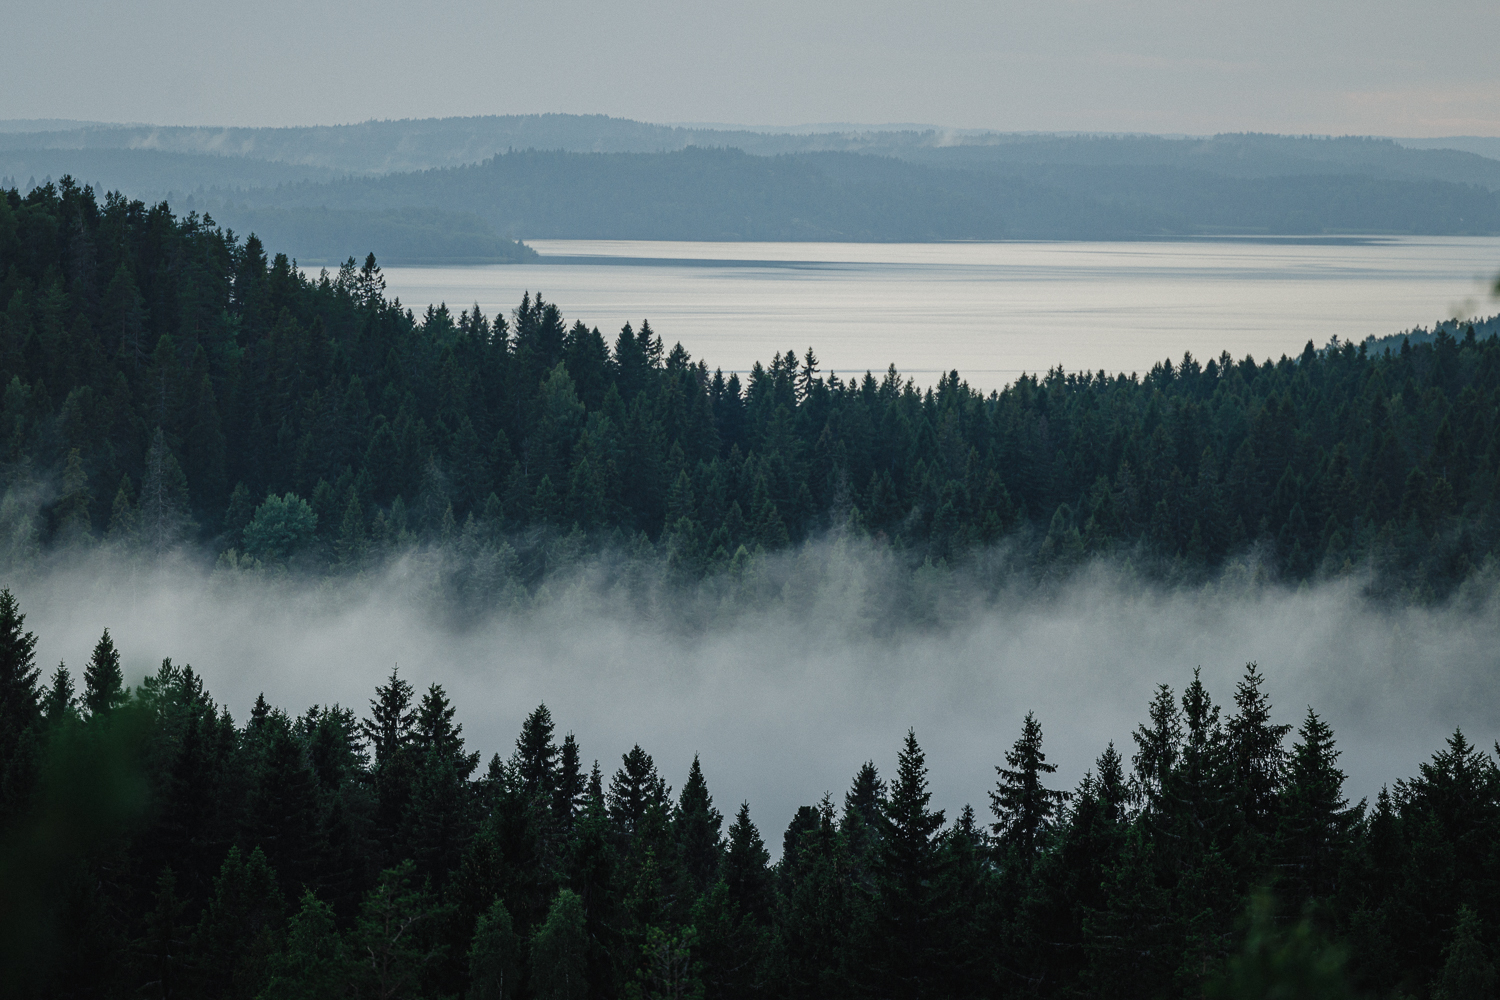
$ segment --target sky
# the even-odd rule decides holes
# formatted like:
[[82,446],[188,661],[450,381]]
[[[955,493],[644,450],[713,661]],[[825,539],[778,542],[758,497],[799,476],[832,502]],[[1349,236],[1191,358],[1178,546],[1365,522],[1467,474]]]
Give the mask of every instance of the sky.
[[544,112],[599,113],[650,121],[792,125],[815,122],[921,122],[953,127],[1206,134],[1225,131],[1412,136],[1500,135],[1500,65],[1492,48],[1500,33],[1500,5],[1491,0],[1327,0],[1323,1],[1055,0],[1051,3],[890,0],[758,0],[754,3],[456,0],[419,3],[395,0],[252,0],[228,5],[165,0],[55,0],[47,4],[2,0],[7,55],[0,63],[0,119],[56,117],[104,121],[256,126],[334,124],[371,119]]

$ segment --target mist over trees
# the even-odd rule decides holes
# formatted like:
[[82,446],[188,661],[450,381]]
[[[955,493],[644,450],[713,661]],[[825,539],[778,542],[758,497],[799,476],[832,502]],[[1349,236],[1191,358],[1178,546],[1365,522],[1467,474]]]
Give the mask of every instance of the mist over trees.
[[1494,933],[1500,901],[1491,873],[1500,850],[1500,771],[1492,754],[1456,730],[1411,777],[1394,781],[1372,801],[1348,802],[1336,734],[1315,710],[1280,712],[1253,662],[1223,702],[1194,673],[1180,692],[1161,684],[1127,746],[1101,746],[1094,766],[1073,789],[1056,787],[1042,720],[1029,712],[1018,733],[995,733],[996,774],[987,809],[934,810],[924,751],[909,731],[888,774],[866,762],[843,794],[800,807],[788,822],[717,800],[696,756],[684,776],[664,775],[641,744],[613,763],[590,760],[586,746],[541,704],[527,716],[512,749],[469,749],[456,706],[439,683],[418,691],[394,669],[362,708],[315,704],[296,716],[259,697],[243,723],[214,699],[193,667],[166,660],[137,686],[125,686],[119,653],[106,630],[83,667],[80,687],[65,664],[43,678],[19,600],[7,589],[0,597],[0,933],[8,995],[256,997],[673,997],[1260,996],[1296,985],[1316,996],[1489,996],[1495,981]]
[[1499,537],[1500,431],[1496,425],[1500,341],[1467,328],[1377,351],[1338,342],[1291,358],[1163,361],[1143,376],[1046,372],[985,396],[951,373],[924,390],[893,371],[846,381],[821,373],[812,348],[728,375],[665,345],[645,321],[611,336],[565,320],[559,307],[528,294],[509,319],[430,305],[420,317],[387,299],[374,257],[311,280],[251,236],[242,241],[203,217],[94,194],[69,182],[0,197],[0,425],[5,431],[3,539],[9,559],[23,562],[50,548],[104,544],[151,552],[204,545],[230,568],[284,566],[343,573],[424,544],[450,548],[477,592],[534,584],[551,568],[607,548],[652,555],[689,584],[835,529],[870,536],[910,564],[957,565],[1003,542],[1010,572],[1059,574],[1094,557],[1124,558],[1161,580],[1204,581],[1247,559],[1286,582],[1372,570],[1378,589],[1418,599],[1443,597],[1490,566]]

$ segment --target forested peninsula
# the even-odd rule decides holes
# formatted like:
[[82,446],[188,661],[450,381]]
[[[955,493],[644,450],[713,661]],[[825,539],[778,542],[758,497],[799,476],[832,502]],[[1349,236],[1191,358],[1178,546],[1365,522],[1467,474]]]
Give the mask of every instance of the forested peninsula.
[[144,554],[201,550],[227,569],[351,573],[413,549],[445,551],[453,585],[473,595],[536,587],[548,573],[606,551],[632,551],[683,585],[725,579],[765,554],[840,532],[870,539],[910,568],[983,566],[1000,575],[1055,576],[1097,557],[1122,561],[1162,581],[1203,582],[1246,572],[1286,583],[1365,573],[1376,591],[1430,601],[1494,570],[1500,478],[1500,348],[1490,323],[1377,350],[1338,342],[1294,357],[1164,361],[1143,375],[1046,372],[983,395],[952,372],[927,389],[893,371],[847,380],[821,374],[811,348],[729,375],[664,344],[645,321],[606,338],[528,295],[509,319],[429,305],[420,316],[387,298],[375,259],[315,278],[203,218],[63,183],[0,196],[0,422],[4,435],[3,557],[16,566],[68,549],[107,546]]
[[241,725],[216,701],[193,668],[166,660],[133,691],[125,687],[120,653],[106,629],[83,667],[81,691],[61,665],[44,685],[19,601],[6,589],[0,601],[0,945],[8,997],[344,998],[829,998],[1413,996],[1482,999],[1495,990],[1494,929],[1500,917],[1500,773],[1492,756],[1457,731],[1411,776],[1354,805],[1347,801],[1334,731],[1309,707],[1296,727],[1277,721],[1262,675],[1250,664],[1222,710],[1195,673],[1180,694],[1161,684],[1127,747],[1100,746],[1094,767],[1073,790],[1057,787],[1039,719],[1029,713],[997,765],[987,809],[934,810],[923,749],[909,731],[891,775],[866,762],[844,795],[802,806],[770,846],[746,804],[716,804],[697,756],[675,791],[641,744],[603,766],[541,706],[528,715],[512,751],[481,764],[439,683],[419,693],[394,670],[363,712],[333,704],[290,714],[260,698]]

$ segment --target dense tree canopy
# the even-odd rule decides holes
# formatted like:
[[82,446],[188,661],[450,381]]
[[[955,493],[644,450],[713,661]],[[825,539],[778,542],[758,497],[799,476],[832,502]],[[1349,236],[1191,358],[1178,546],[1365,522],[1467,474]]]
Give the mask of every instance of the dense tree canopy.
[[[0,951],[8,996],[267,998],[1018,997],[1380,996],[1483,997],[1493,993],[1500,914],[1500,773],[1494,756],[1456,731],[1411,778],[1393,782],[1373,804],[1347,802],[1335,733],[1310,707],[1294,732],[1281,722],[1252,663],[1222,712],[1196,675],[1180,695],[1163,685],[1134,741],[1130,764],[1109,744],[1072,792],[1055,787],[1040,720],[1028,713],[1009,750],[997,737],[993,829],[966,806],[950,818],[932,804],[925,754],[909,731],[888,780],[869,762],[855,773],[840,816],[828,796],[791,816],[774,861],[744,802],[726,830],[705,769],[695,756],[676,795],[646,749],[634,745],[609,772],[596,761],[586,777],[573,733],[561,740],[545,705],[528,715],[513,749],[482,768],[441,685],[420,694],[396,672],[377,688],[366,712],[314,705],[295,717],[260,698],[242,723],[212,698],[194,668],[167,660],[138,686],[106,699],[74,697],[66,668],[41,685],[20,603],[6,590],[0,603],[0,690],[8,736],[0,745],[6,812],[0,816]],[[106,632],[86,669],[119,657]],[[1313,982],[1318,993],[1278,992]]]
[[1008,566],[1061,570],[1096,555],[1128,556],[1139,569],[1190,581],[1241,563],[1292,581],[1373,568],[1384,586],[1440,597],[1484,566],[1500,541],[1499,341],[1467,331],[1377,352],[1339,342],[1289,358],[1162,362],[1143,376],[1049,372],[984,395],[952,372],[925,390],[893,371],[846,381],[820,372],[813,350],[776,356],[740,381],[665,345],[646,322],[624,325],[612,342],[529,294],[509,319],[429,305],[420,317],[388,298],[374,257],[312,280],[251,236],[242,241],[203,218],[93,193],[64,182],[0,196],[0,433],[6,554],[21,560],[48,546],[108,543],[157,551],[185,542],[210,545],[232,566],[289,563],[321,571],[357,567],[414,545],[447,546],[470,562],[474,586],[526,585],[581,552],[614,546],[655,553],[684,581],[836,529],[866,534],[911,561],[958,564],[999,542],[1014,556]]

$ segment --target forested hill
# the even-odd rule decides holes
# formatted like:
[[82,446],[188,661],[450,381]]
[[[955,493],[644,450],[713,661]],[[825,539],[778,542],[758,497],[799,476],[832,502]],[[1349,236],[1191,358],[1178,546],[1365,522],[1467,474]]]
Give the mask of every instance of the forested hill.
[[830,152],[754,156],[739,150],[694,148],[665,153],[588,153],[513,151],[470,166],[255,189],[208,202],[217,211],[233,213],[245,206],[305,206],[367,211],[420,206],[475,213],[514,238],[910,241],[1019,238],[1112,239],[1172,234],[1271,233],[1488,234],[1500,231],[1500,193],[1480,186],[1436,180],[1315,172],[1293,175],[1238,176],[1190,166],[1057,164],[1002,161],[964,168],[909,162],[889,156]]
[[534,586],[547,567],[617,546],[656,554],[677,580],[692,581],[834,530],[866,534],[913,564],[959,565],[987,552],[1007,552],[1007,570],[1061,572],[1092,557],[1129,557],[1138,569],[1176,580],[1204,580],[1242,563],[1291,581],[1372,569],[1382,584],[1418,597],[1444,594],[1490,564],[1500,532],[1500,341],[1440,333],[1432,343],[1373,354],[1346,343],[1282,359],[1168,359],[1142,375],[1044,373],[984,396],[953,373],[924,390],[892,371],[848,381],[820,374],[812,349],[775,356],[740,379],[667,347],[645,321],[610,336],[566,321],[559,307],[527,295],[510,319],[431,305],[419,315],[386,298],[375,260],[309,280],[253,237],[241,241],[200,218],[63,185],[0,196],[0,368],[6,557],[21,560],[48,546],[108,544],[159,551],[182,542],[225,553],[229,565],[286,563],[336,573],[418,546],[448,546],[472,567],[471,587]]
[[1500,232],[1500,160],[1456,149],[1412,149],[1383,139],[1231,134],[1205,138],[959,133],[928,129],[792,133],[670,127],[597,116],[542,115],[391,122],[297,129],[83,128],[0,135],[0,183],[22,188],[66,174],[96,187],[205,212],[241,231],[255,230],[298,260],[338,263],[344,243],[373,248],[384,261],[524,260],[501,240],[541,238],[924,241],[958,239],[1111,239],[1206,234],[1491,234]]
[[1179,694],[1162,683],[1127,746],[1099,745],[1096,765],[1071,791],[1060,784],[1036,716],[994,740],[995,782],[979,811],[935,809],[918,734],[909,731],[890,774],[863,764],[840,802],[830,794],[785,818],[716,798],[700,761],[665,775],[642,744],[590,768],[587,739],[562,736],[545,704],[526,716],[513,750],[469,749],[457,706],[436,682],[420,693],[395,671],[375,690],[367,711],[317,704],[294,716],[260,698],[239,724],[194,669],[169,660],[129,691],[119,650],[106,629],[84,664],[79,686],[61,665],[43,681],[21,605],[8,589],[0,594],[0,949],[7,998],[173,996],[253,1000],[686,998],[802,1000],[1016,998],[1493,997],[1493,942],[1500,915],[1500,773],[1491,754],[1457,731],[1412,775],[1370,801],[1348,802],[1335,732],[1310,708],[1284,723],[1253,663],[1221,709],[1196,673]]

